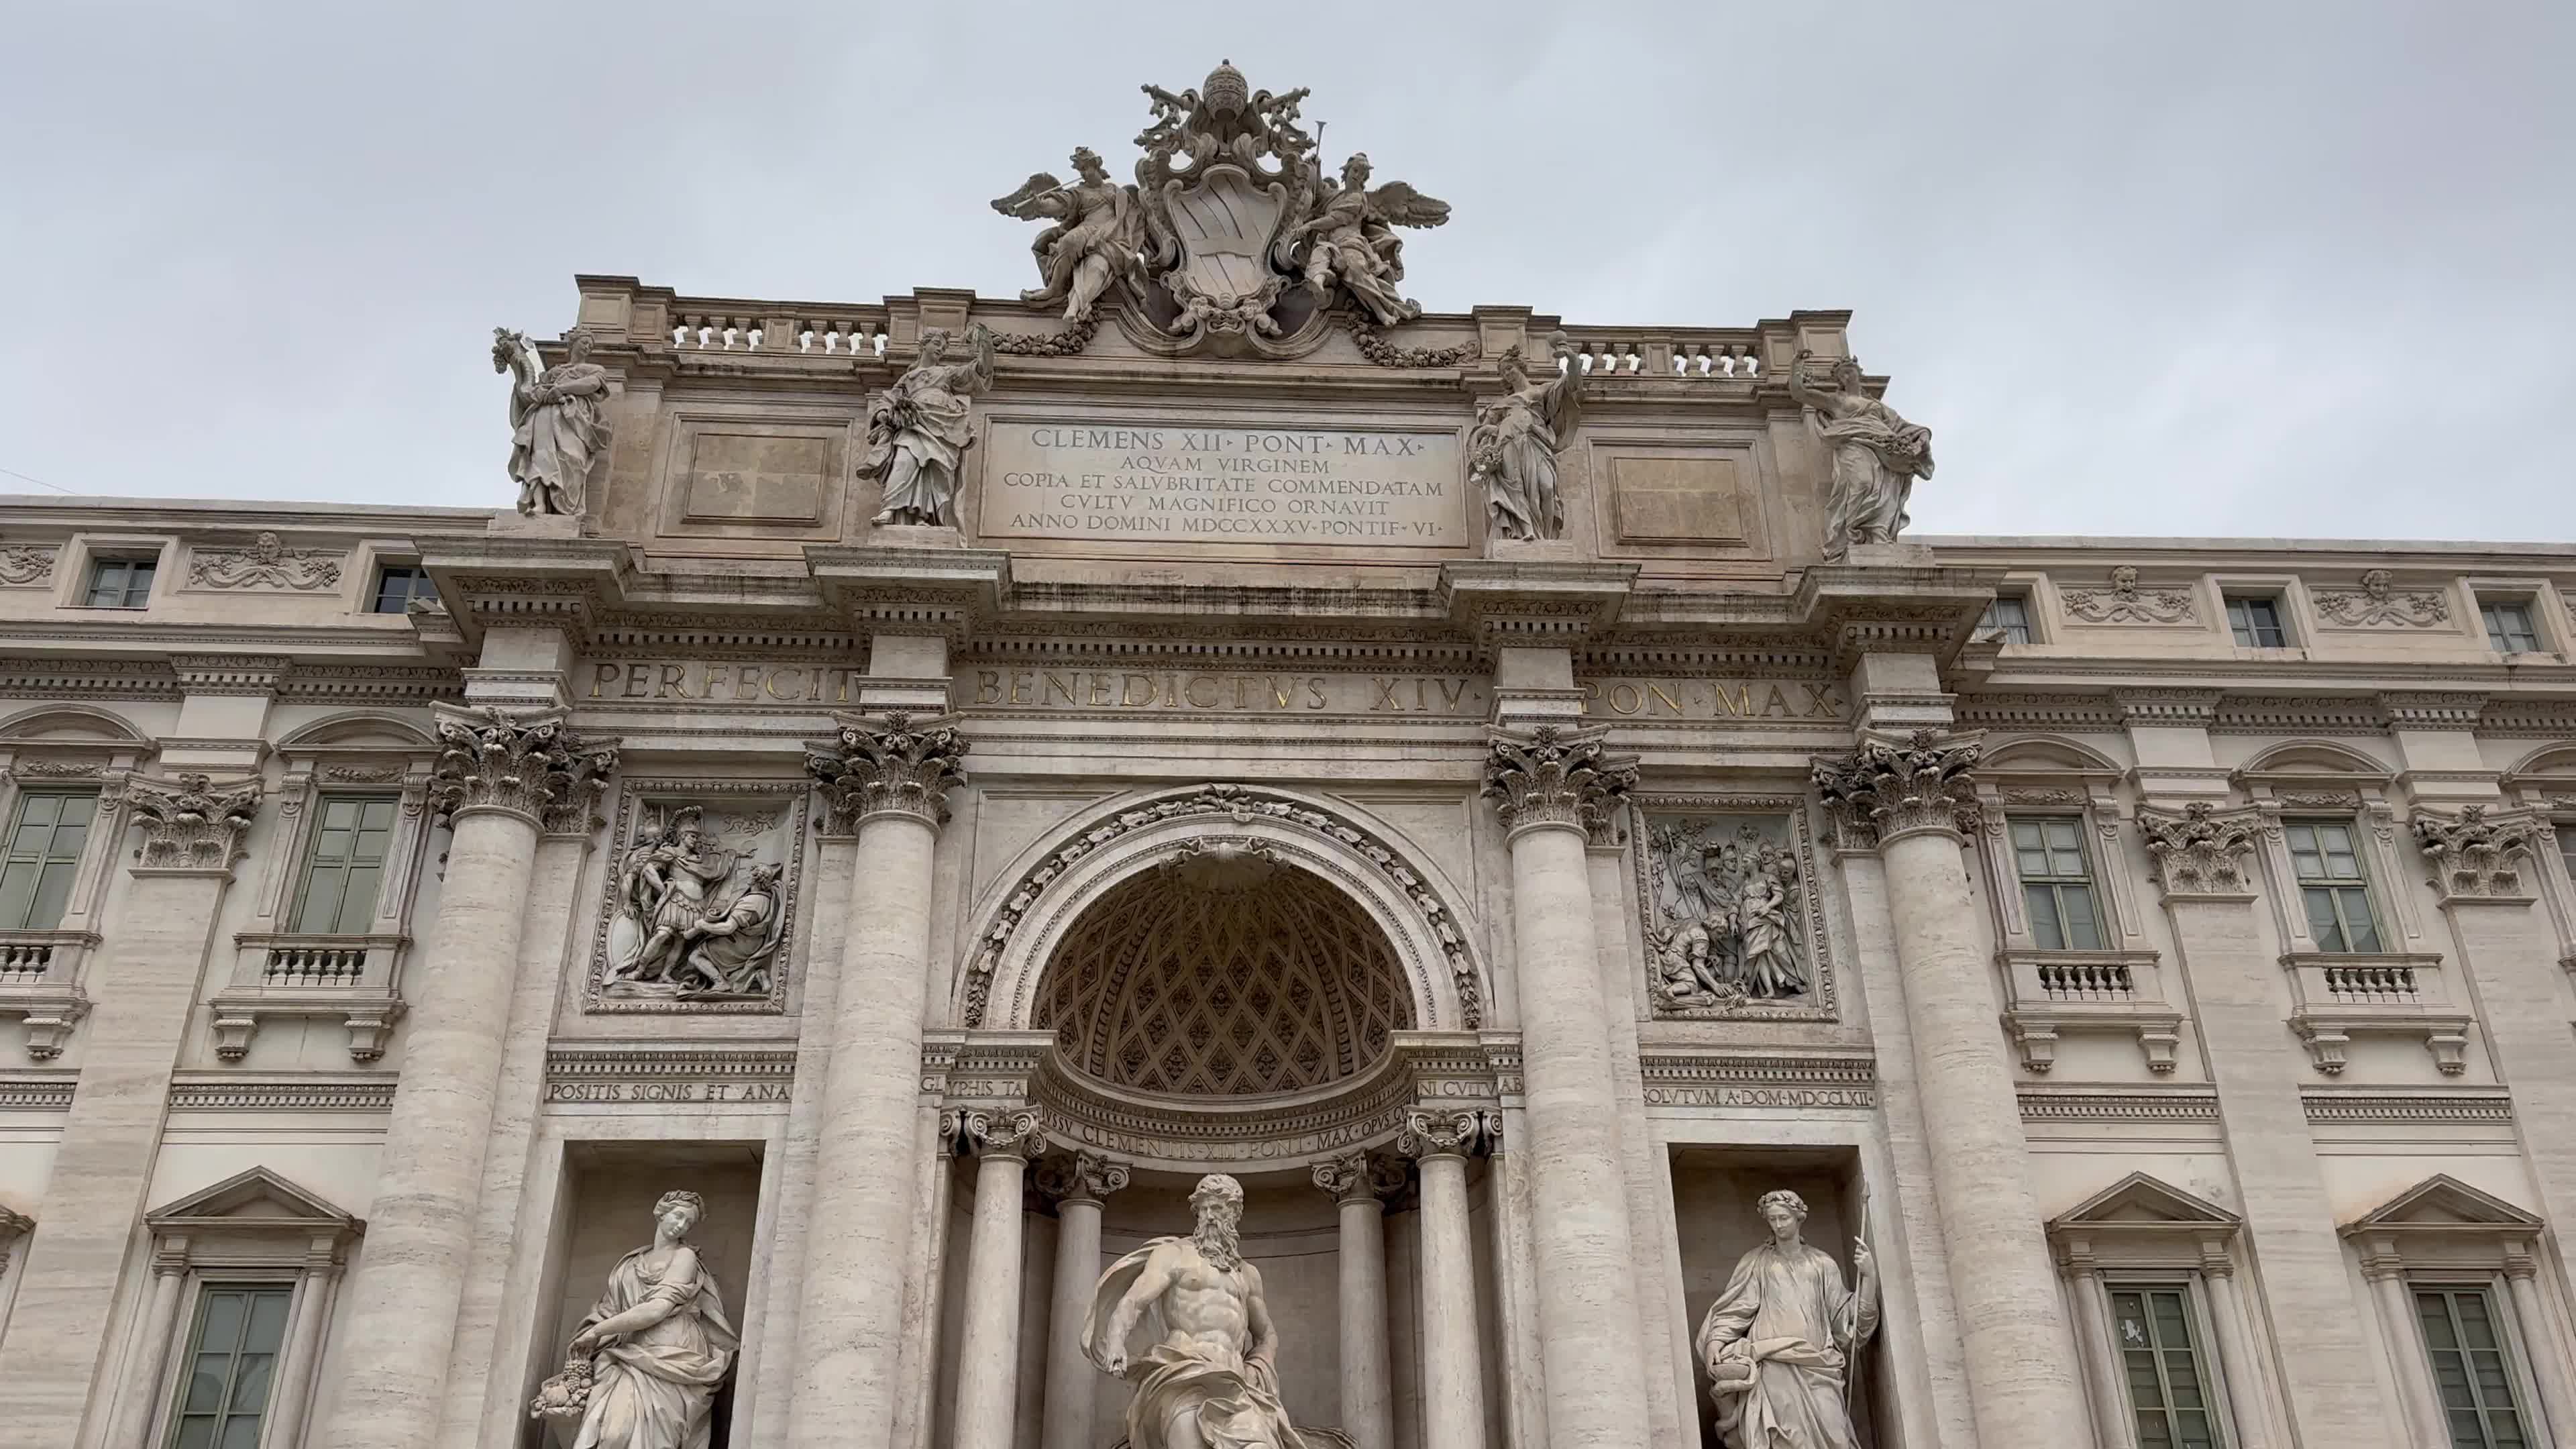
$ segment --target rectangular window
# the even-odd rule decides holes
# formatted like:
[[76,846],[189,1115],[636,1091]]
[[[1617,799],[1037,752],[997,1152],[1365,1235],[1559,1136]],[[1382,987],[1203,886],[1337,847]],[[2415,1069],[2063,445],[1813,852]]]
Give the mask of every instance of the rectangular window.
[[2479,1286],[2439,1287],[2417,1286],[2414,1293],[2419,1320],[2452,1449],[2527,1449],[2529,1441],[2513,1387],[2511,1367],[2491,1294]]
[[2026,600],[2018,595],[1999,595],[1986,607],[1977,626],[1976,637],[1983,639],[1996,639],[2006,643],[2027,644],[2032,642]]
[[2376,953],[2383,949],[2370,905],[2366,876],[2361,864],[2353,826],[2343,821],[2285,822],[2286,836],[2311,933],[2319,951],[2338,953]]
[[0,866],[0,930],[53,930],[59,927],[96,810],[96,791],[26,791],[19,794]]
[[2537,652],[2539,645],[2530,605],[2521,602],[2481,603],[2481,615],[2492,649],[2502,653]]
[[146,607],[157,569],[157,558],[124,559],[100,558],[92,562],[88,589],[84,597],[84,606],[94,608],[141,609]]
[[295,933],[348,935],[366,933],[376,904],[394,826],[397,802],[391,797],[326,795],[320,799],[306,852],[304,877],[292,920]]
[[436,590],[426,571],[415,565],[386,565],[379,571],[376,590],[372,602],[372,612],[387,614],[406,614],[413,599],[436,599]]
[[2009,822],[2018,873],[2038,947],[2052,950],[2101,950],[2105,945],[2083,843],[2084,825],[2079,817],[2014,818]]
[[2243,647],[2282,647],[2286,645],[2286,633],[2282,624],[2279,602],[2273,596],[2228,596],[2226,600],[2229,623],[2236,643]]
[[257,1449],[293,1291],[288,1285],[222,1285],[203,1288],[182,1369],[168,1449]]
[[2554,830],[2564,864],[2572,881],[2576,879],[2576,825],[2557,825]]
[[2223,1442],[2208,1385],[2199,1363],[2188,1287],[2183,1284],[2113,1285],[2110,1294],[2114,1333],[2135,1420],[2140,1449],[2219,1449]]

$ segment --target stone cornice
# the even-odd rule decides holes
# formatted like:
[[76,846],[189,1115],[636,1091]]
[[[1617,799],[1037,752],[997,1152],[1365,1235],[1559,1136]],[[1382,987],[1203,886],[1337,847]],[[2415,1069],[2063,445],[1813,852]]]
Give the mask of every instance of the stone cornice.
[[877,545],[808,545],[806,564],[826,604],[858,634],[936,635],[960,646],[981,622],[992,619],[1006,607],[1013,593],[1010,554],[998,549],[904,547]]
[[1642,566],[1624,562],[1531,559],[1527,560],[1454,560],[1442,566],[1438,593],[1453,626],[1465,633],[1481,650],[1518,647],[1577,647],[1614,629]]

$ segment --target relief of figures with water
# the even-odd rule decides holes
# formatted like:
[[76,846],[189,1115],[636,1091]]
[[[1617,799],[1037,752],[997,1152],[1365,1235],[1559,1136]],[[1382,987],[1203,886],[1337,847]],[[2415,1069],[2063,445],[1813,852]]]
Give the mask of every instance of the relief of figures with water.
[[1758,1006],[1808,1008],[1820,1006],[1814,936],[1800,848],[1786,817],[1726,816],[1649,816],[1642,838],[1640,881],[1652,998],[1659,1016],[1721,1016]]
[[657,1005],[765,1009],[782,1002],[782,954],[789,936],[790,900],[801,807],[787,800],[696,802],[657,800],[630,804],[621,832],[628,843],[613,865],[593,979],[593,1004],[610,1009],[650,1009]]

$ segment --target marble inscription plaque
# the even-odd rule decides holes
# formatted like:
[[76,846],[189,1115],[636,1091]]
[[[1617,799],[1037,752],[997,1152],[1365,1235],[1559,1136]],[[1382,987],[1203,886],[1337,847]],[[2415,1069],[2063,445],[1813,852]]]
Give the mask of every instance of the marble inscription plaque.
[[1392,428],[1262,427],[1233,424],[1113,424],[998,418],[990,425],[978,530],[982,536],[1094,541],[1438,548],[1469,546],[1458,437],[1454,431]]

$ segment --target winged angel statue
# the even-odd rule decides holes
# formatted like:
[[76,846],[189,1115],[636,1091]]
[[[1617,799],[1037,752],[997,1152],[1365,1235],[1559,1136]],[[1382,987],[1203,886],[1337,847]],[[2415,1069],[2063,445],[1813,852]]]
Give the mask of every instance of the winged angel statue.
[[[1134,185],[1114,184],[1097,154],[1084,147],[1072,155],[1078,178],[1069,184],[1043,171],[992,205],[1006,216],[1053,222],[1031,245],[1044,285],[1022,293],[1026,302],[1064,302],[1066,323],[1085,327],[1112,287],[1122,287],[1174,337],[1193,340],[1211,332],[1269,338],[1300,325],[1315,311],[1346,301],[1383,327],[1414,319],[1421,310],[1396,289],[1404,274],[1397,227],[1435,227],[1446,221],[1450,207],[1400,181],[1370,187],[1371,165],[1363,154],[1348,158],[1338,182],[1324,173],[1298,112],[1309,91],[1255,92],[1228,61],[1193,91],[1144,86],[1153,119],[1134,142],[1143,150]],[[1296,302],[1299,282],[1313,305]]]

